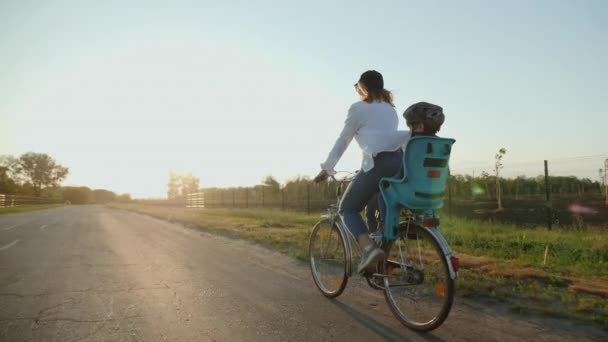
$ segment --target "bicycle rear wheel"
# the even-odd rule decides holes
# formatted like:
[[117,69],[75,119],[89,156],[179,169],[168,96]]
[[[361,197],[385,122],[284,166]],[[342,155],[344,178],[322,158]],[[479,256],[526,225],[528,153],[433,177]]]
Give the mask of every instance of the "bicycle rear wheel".
[[429,331],[438,327],[447,318],[454,299],[454,280],[451,278],[445,254],[431,233],[423,227],[401,224],[399,238],[392,243],[383,265],[385,296],[387,302],[392,312],[405,326],[418,331]]
[[334,298],[340,295],[346,286],[348,278],[347,271],[347,257],[345,241],[343,236],[337,226],[333,224],[327,219],[323,219],[315,225],[310,236],[309,247],[310,268],[313,280],[318,289],[328,298]]

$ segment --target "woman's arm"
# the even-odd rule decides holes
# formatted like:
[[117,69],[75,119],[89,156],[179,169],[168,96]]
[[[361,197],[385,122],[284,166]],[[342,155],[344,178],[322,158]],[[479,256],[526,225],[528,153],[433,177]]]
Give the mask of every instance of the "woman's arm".
[[341,132],[327,158],[325,162],[321,164],[321,169],[326,172],[327,175],[331,175],[335,174],[334,168],[352,140],[360,126],[360,122],[352,106],[351,107],[346,118],[344,127]]

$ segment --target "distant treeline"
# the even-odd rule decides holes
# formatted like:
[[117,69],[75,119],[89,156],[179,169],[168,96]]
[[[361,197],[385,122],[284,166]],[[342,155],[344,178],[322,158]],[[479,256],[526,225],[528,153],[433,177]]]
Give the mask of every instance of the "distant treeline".
[[122,202],[126,202],[131,201],[131,196],[127,194],[118,195],[111,191],[103,189],[91,189],[87,187],[80,187],[64,186],[60,187],[44,188],[38,196],[29,191],[6,191],[7,189],[0,188],[0,194],[9,195],[26,196],[49,200],[53,202],[57,202],[75,204],[100,204],[119,201]]
[[92,190],[87,187],[63,187],[60,189],[61,197],[64,201],[68,201],[72,204],[91,204],[96,203],[100,204],[119,201],[120,202],[128,202],[132,200],[130,194],[126,194],[118,195],[112,191],[101,189],[96,189]]
[[[247,189],[260,196],[264,190],[271,195],[281,191],[288,193],[292,196],[299,197],[306,196],[307,192],[311,190],[315,193],[314,197],[324,197],[335,193],[338,184],[334,182],[327,182],[320,184],[315,184],[309,177],[298,177],[288,181],[283,185],[271,176],[267,176],[260,184],[252,187],[214,188],[201,189],[211,193],[224,192],[243,191]],[[496,193],[496,177],[485,173],[480,176],[474,177],[470,175],[451,175],[448,185],[448,190],[452,196],[467,198],[481,197],[494,198]],[[565,177],[559,176],[549,176],[550,193],[555,194],[584,194],[588,193],[599,194],[602,190],[603,185],[586,178],[580,179],[574,176]],[[545,194],[545,176],[530,177],[520,176],[515,178],[499,178],[502,190],[502,194],[508,196]]]
[[[482,176],[474,177],[467,175],[455,175],[449,178],[449,189],[450,195],[456,198],[496,198],[496,177],[482,172]],[[574,176],[562,177],[564,176],[549,176],[548,181],[550,189],[550,193],[556,195],[572,195],[599,194],[602,190],[603,185],[596,181],[594,182],[587,178],[580,179]],[[499,178],[502,195],[507,196],[517,197],[521,195],[541,195],[546,193],[545,176],[530,177],[520,176],[515,178]]]
[[111,191],[103,189],[91,189],[87,187],[72,187],[60,186],[61,182],[67,177],[69,170],[55,161],[52,157],[43,153],[27,152],[18,157],[8,156],[0,156],[0,194],[24,196],[49,199],[76,204],[103,203],[115,201],[131,201],[130,194],[118,195]]

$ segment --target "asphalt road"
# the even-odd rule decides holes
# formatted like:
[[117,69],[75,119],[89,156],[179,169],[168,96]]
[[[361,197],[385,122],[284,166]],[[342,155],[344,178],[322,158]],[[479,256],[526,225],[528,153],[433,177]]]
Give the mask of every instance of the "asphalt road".
[[608,332],[569,321],[510,314],[507,310],[485,303],[458,300],[444,325],[431,333],[418,334],[402,326],[390,313],[381,292],[371,290],[359,279],[352,279],[343,295],[335,300],[327,300],[314,287],[306,264],[246,242],[217,236],[145,216],[100,206],[73,206],[27,213],[0,215],[0,341],[335,341],[375,341],[379,340],[430,341],[539,341],[608,340]]

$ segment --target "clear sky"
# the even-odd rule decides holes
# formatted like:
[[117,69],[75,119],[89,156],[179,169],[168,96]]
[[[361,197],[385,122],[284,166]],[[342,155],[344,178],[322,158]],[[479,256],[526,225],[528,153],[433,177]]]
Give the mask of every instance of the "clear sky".
[[[315,175],[340,131],[348,108],[357,98],[352,85],[363,70],[376,69],[384,74],[386,88],[394,91],[399,114],[411,103],[424,100],[443,105],[447,119],[441,135],[457,138],[451,165],[456,173],[490,172],[495,152],[506,147],[505,176],[542,174],[542,159],[549,159],[551,174],[584,176],[595,180],[608,154],[608,1],[332,1],[0,1],[0,154],[19,155],[27,151],[46,152],[71,170],[66,185],[83,185],[141,196],[165,196],[169,171],[190,172],[201,179],[201,186],[242,186],[255,184],[270,173],[282,181],[298,175]],[[354,141],[336,168],[351,171],[360,165],[360,153]]]

